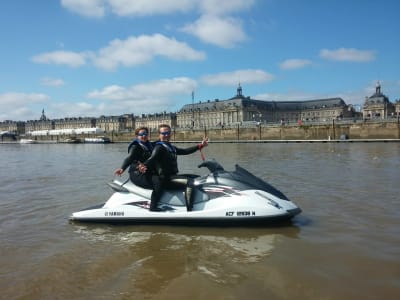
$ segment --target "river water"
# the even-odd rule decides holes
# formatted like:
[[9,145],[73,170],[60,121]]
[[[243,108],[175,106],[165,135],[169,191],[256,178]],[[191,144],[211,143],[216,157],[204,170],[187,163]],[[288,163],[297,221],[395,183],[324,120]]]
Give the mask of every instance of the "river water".
[[[126,154],[127,144],[92,145],[88,144],[36,144],[30,145],[0,144],[1,169],[0,178],[0,299],[267,299],[400,299],[400,143],[338,143],[212,144],[203,151],[207,158],[215,158],[229,171],[237,163],[276,186],[303,209],[303,213],[295,217],[291,223],[280,226],[248,228],[201,227],[88,224],[69,223],[68,218],[71,212],[105,201],[113,192],[105,183],[113,179],[113,171],[120,165]],[[207,171],[196,167],[200,160],[199,152],[191,155],[179,157],[180,172],[185,173],[201,173]]]

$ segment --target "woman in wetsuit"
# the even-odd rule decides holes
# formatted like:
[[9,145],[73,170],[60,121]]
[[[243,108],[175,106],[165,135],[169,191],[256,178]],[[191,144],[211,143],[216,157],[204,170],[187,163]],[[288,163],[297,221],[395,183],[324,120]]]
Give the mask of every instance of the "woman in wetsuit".
[[148,139],[148,134],[149,132],[147,127],[140,127],[135,130],[135,139],[130,143],[128,147],[128,151],[129,155],[124,160],[121,167],[114,172],[115,175],[121,176],[129,165],[129,176],[131,181],[135,184],[144,188],[152,188],[152,183],[151,179],[152,173],[151,171],[144,173],[139,172],[138,168],[140,164],[147,160],[151,155],[153,149],[153,145]]

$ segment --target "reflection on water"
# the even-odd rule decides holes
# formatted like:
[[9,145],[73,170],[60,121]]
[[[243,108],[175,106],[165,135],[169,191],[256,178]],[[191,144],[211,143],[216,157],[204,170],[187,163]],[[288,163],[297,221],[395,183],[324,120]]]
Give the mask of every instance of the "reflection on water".
[[[95,264],[105,267],[106,263],[109,271],[120,279],[129,280],[136,290],[140,290],[143,295],[154,295],[154,291],[150,287],[156,284],[158,291],[160,286],[166,288],[178,280],[185,282],[194,276],[215,284],[233,286],[247,279],[252,265],[262,262],[273,254],[275,247],[283,240],[297,237],[300,229],[294,226],[289,226],[281,229],[281,233],[276,233],[276,229],[260,228],[244,228],[240,229],[218,228],[169,227],[149,226],[116,226],[94,225],[74,225],[74,231],[78,236],[97,248],[107,244],[107,259],[96,260]],[[118,263],[114,262],[109,256],[118,257]],[[102,267],[98,267],[93,270],[101,273]],[[180,289],[188,292],[183,285]]]
[[76,228],[75,233],[90,242],[95,243],[100,241],[109,244],[123,246],[135,246],[135,249],[143,248],[148,249],[148,245],[157,239],[162,240],[164,244],[169,245],[164,250],[175,250],[186,247],[190,244],[199,244],[203,248],[207,248],[211,255],[226,256],[234,262],[242,263],[255,262],[272,253],[274,246],[280,236],[295,238],[300,230],[297,226],[289,226],[282,229],[280,234],[276,234],[273,230],[262,229],[258,228],[244,229],[237,231],[225,228],[218,230],[213,229],[209,232],[199,228],[187,227],[186,231],[179,228],[172,228],[164,227],[158,228],[150,227],[151,231],[143,230],[139,231],[137,227],[128,227],[129,230],[111,226],[81,225],[74,225]]
[[[400,147],[397,143],[349,144],[212,144],[203,150],[207,159],[215,158],[228,170],[233,170],[236,163],[271,183],[299,205],[304,211],[291,222],[283,226],[246,228],[147,226],[117,226],[69,223],[68,218],[71,212],[106,201],[112,193],[105,183],[113,178],[113,172],[121,163],[127,153],[127,144],[93,145],[82,144],[72,145],[0,145],[0,154],[4,163],[0,173],[0,250],[1,254],[0,288],[4,299],[179,299],[184,298],[211,299],[397,299],[400,292],[400,209],[398,180],[400,176]],[[198,153],[178,158],[181,173],[205,173],[206,169],[196,169],[201,156]]]

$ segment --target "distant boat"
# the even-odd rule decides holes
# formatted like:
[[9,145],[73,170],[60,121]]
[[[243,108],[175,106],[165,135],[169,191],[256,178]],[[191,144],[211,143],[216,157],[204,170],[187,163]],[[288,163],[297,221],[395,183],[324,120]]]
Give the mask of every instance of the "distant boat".
[[33,144],[37,143],[37,141],[32,139],[28,139],[22,138],[24,139],[20,139],[20,143],[23,144]]
[[96,137],[94,138],[85,138],[84,141],[86,143],[111,143],[111,140],[107,137]]
[[62,142],[67,143],[69,143],[73,144],[77,143],[81,143],[81,140],[75,137],[71,137],[66,139]]

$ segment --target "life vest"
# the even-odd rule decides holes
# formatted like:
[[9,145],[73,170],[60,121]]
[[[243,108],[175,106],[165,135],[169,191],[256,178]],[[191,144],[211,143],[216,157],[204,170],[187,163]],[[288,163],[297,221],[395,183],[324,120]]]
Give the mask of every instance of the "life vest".
[[156,142],[156,145],[161,145],[165,148],[167,149],[167,150],[174,159],[176,159],[177,155],[176,153],[177,153],[175,146],[174,146],[171,144],[163,141],[160,141]]
[[132,140],[128,146],[128,153],[129,153],[132,146],[136,144],[137,144],[142,147],[144,151],[151,153],[153,149],[153,145],[152,143],[148,141],[145,143],[136,138],[133,140]]

